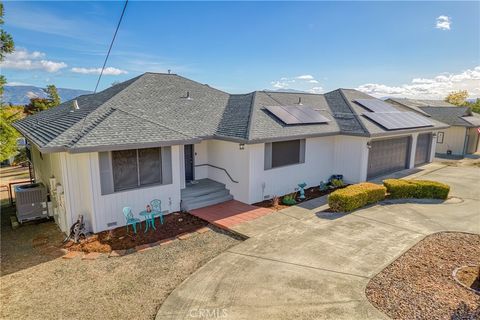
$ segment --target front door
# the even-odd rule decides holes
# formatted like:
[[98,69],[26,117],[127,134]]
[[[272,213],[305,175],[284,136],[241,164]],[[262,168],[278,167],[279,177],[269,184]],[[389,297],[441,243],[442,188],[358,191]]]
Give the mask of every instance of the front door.
[[185,178],[186,182],[188,182],[194,180],[194,149],[192,144],[188,145],[184,145],[185,168]]

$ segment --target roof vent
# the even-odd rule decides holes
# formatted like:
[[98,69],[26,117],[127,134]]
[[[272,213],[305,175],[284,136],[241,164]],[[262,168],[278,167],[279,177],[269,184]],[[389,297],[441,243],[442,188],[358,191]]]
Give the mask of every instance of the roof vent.
[[186,94],[186,99],[188,100],[192,100],[192,97],[191,99],[190,94],[188,90]]
[[298,98],[298,103],[296,104],[300,105],[303,105],[301,99],[301,97]]
[[73,111],[78,110],[80,109],[78,103],[76,99],[74,100],[73,100],[71,108],[71,112],[75,112]]
[[171,74],[171,69],[168,69],[168,74]]

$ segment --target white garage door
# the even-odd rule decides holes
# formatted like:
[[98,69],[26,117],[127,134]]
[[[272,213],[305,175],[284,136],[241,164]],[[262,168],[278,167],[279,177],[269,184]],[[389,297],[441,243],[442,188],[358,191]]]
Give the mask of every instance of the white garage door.
[[395,138],[382,140],[372,141],[370,145],[367,176],[367,179],[369,179],[382,175],[401,170],[407,167],[408,156],[410,143],[410,137],[402,137],[400,138]]
[[427,133],[425,134],[419,134],[417,140],[416,150],[415,157],[415,166],[417,166],[425,163],[429,161],[430,151],[431,147],[432,137],[431,133]]

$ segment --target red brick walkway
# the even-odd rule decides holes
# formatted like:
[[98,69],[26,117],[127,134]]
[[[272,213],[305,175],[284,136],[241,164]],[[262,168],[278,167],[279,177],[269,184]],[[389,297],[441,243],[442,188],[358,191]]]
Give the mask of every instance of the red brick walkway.
[[223,203],[202,208],[191,210],[190,213],[219,227],[227,229],[244,222],[253,220],[259,217],[267,215],[275,211],[270,209],[249,205],[235,200],[231,200]]

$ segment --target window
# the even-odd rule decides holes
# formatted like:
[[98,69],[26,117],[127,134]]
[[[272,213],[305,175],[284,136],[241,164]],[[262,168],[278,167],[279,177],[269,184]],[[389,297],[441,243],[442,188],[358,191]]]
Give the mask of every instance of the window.
[[444,132],[438,132],[437,135],[437,143],[442,144],[443,144],[444,138]]
[[137,187],[161,183],[161,157],[160,148],[149,148],[145,149],[130,150],[114,151],[112,153],[112,167],[113,175],[114,191],[136,188]]
[[274,168],[295,164],[304,163],[305,153],[305,140],[292,140],[290,141],[284,141],[269,143],[265,144],[265,169],[269,169]]
[[171,152],[171,147],[164,147],[162,148],[152,148],[125,150],[99,153],[99,162],[101,191],[103,195],[124,190],[133,189],[146,186],[172,183]]

